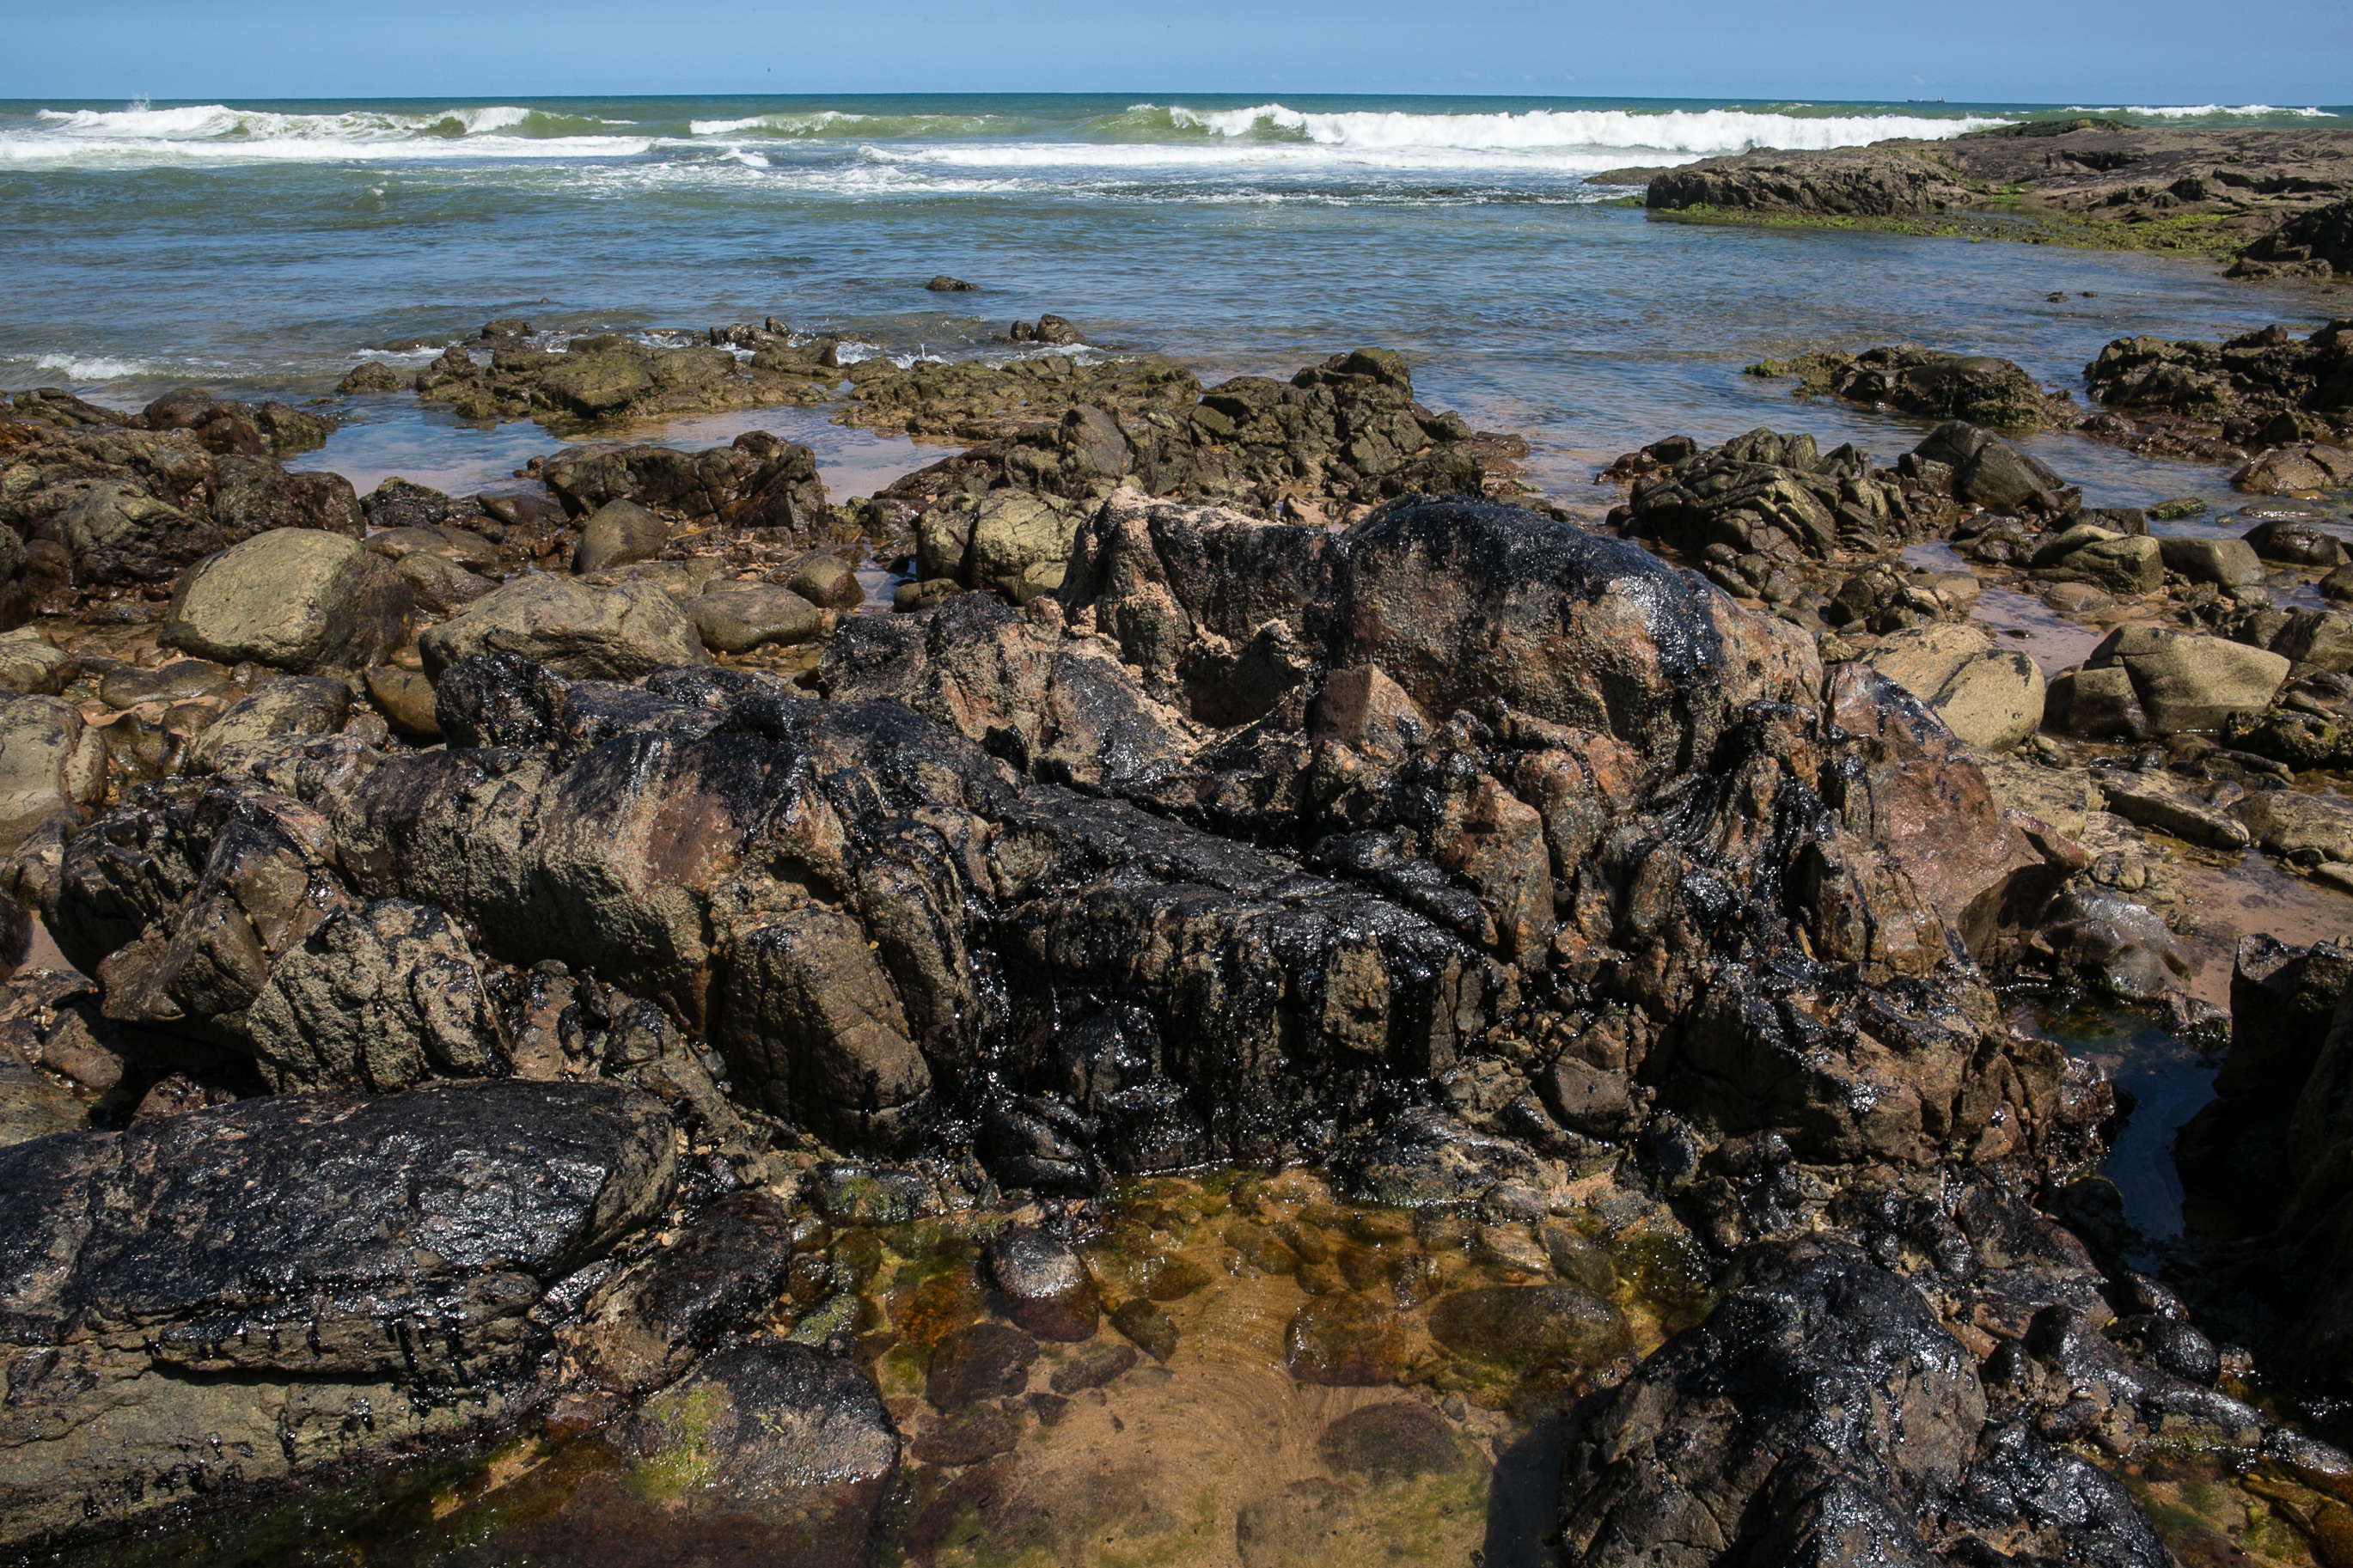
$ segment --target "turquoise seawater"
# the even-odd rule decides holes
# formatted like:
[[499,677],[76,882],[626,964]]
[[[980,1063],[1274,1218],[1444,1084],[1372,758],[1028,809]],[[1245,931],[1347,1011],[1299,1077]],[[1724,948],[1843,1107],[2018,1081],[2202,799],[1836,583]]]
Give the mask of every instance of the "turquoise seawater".
[[[1768,422],[1893,450],[1915,438],[1904,422],[1787,400],[1786,385],[1741,377],[1744,363],[1810,347],[1905,341],[2003,354],[2062,385],[2108,340],[2133,332],[2207,336],[2280,321],[2304,328],[2346,309],[2331,289],[2224,282],[2212,263],[1862,234],[1722,230],[1651,220],[1594,174],[1763,147],[1837,146],[2091,110],[2135,123],[2353,125],[2330,106],[1810,104],[1592,100],[974,97],[184,104],[0,102],[0,386],[58,385],[125,407],[192,382],[237,395],[321,395],[375,344],[460,334],[492,318],[522,315],[542,330],[683,329],[775,316],[807,331],[854,334],[895,355],[1008,353],[1007,323],[1049,310],[1074,320],[1100,349],[1165,352],[1204,374],[1282,374],[1340,349],[1377,343],[1407,353],[1426,401],[1530,437],[1539,478],[1571,485],[1617,452],[1677,429],[1715,439]],[[501,442],[396,407],[314,461],[503,470],[524,433]],[[2211,484],[2212,475],[2155,468],[2063,437],[2061,467],[2114,501]],[[971,294],[923,290],[942,271],[981,285]]]

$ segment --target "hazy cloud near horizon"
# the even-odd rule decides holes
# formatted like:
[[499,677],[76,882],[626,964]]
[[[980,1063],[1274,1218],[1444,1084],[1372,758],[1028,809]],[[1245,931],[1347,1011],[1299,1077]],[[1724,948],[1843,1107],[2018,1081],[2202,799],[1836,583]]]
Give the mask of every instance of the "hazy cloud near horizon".
[[1185,7],[1036,0],[982,6],[923,0],[886,7],[685,0],[658,9],[602,0],[386,4],[365,9],[278,0],[215,0],[206,5],[122,0],[104,7],[31,7],[11,19],[0,64],[0,98],[69,100],[736,93],[1060,91],[1432,93],[2109,103],[2344,103],[2353,99],[2353,7],[2339,0],[2254,0],[2228,13],[2179,0],[2102,0],[2064,7],[2012,0],[1969,6],[1889,5],[1824,0],[1767,8],[1737,0],[1689,0],[1672,7],[1475,1],[1448,8],[1395,1],[1199,0]]

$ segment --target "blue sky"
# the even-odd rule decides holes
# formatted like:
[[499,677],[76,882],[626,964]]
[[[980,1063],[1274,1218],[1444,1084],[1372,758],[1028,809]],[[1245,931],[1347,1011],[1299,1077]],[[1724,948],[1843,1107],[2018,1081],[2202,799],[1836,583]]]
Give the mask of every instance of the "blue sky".
[[2181,0],[1995,0],[1971,5],[1816,0],[1774,5],[1724,0],[1659,5],[1407,0],[1200,0],[1145,5],[1106,0],[900,0],[899,4],[575,0],[112,0],[101,5],[6,0],[0,98],[156,99],[967,91],[1422,92],[2118,103],[2353,102],[2353,4],[2346,0],[2252,0],[2225,8]]

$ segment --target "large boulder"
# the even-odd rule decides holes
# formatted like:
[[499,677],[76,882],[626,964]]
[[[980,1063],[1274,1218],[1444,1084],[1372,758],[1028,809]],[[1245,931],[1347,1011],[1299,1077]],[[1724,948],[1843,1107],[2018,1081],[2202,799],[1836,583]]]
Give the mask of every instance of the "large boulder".
[[1958,500],[1997,510],[2009,511],[2024,509],[2057,516],[2073,510],[2078,496],[2048,466],[1990,432],[1957,418],[1937,426],[1913,449],[1916,457],[1949,466],[1953,471],[1953,493]]
[[682,609],[693,623],[705,646],[715,651],[741,654],[764,644],[797,644],[813,640],[822,634],[826,617],[817,607],[794,591],[765,583],[712,582],[702,593],[681,601]]
[[2115,535],[2094,526],[2072,529],[2052,543],[2047,562],[2042,552],[2037,551],[2035,577],[2047,581],[2088,583],[2116,597],[2137,596],[2156,592],[2163,586],[2165,568],[2162,543],[2151,536]]
[[436,677],[457,661],[477,655],[510,652],[570,677],[628,679],[665,667],[705,664],[708,658],[694,626],[670,595],[644,583],[598,586],[536,574],[508,584],[420,637],[418,646],[428,673]]
[[1999,753],[2020,744],[2040,727],[2045,706],[2045,681],[2034,661],[2021,652],[1998,650],[1990,637],[1971,625],[1944,624],[1899,631],[1885,637],[1866,656],[1872,667],[1924,702],[1964,742],[1984,752]]
[[[1790,368],[1799,371],[1807,390],[1820,390],[1851,401],[1888,406],[1921,418],[1967,421],[1974,425],[2031,431],[2050,424],[2050,398],[2017,363],[1992,356],[1963,354],[1898,344],[1861,353],[1809,354]],[[1751,374],[1766,374],[1784,367],[1770,365],[1752,368]]]
[[1992,1411],[1974,1358],[1940,1324],[1919,1291],[1849,1247],[1764,1247],[1744,1258],[1707,1321],[1673,1338],[1620,1385],[1579,1403],[1567,1420],[1561,1504],[1561,1540],[1573,1560],[1599,1568],[1776,1563],[1956,1565],[2031,1552],[2039,1561],[2093,1561],[2126,1568],[2160,1568],[2171,1559],[2119,1481]]
[[2262,583],[2266,574],[2255,546],[2244,539],[2221,539],[2182,537],[2158,540],[2164,569],[2179,574],[2191,581],[2230,587]]
[[0,1538],[21,1544],[138,1525],[196,1488],[216,1498],[277,1495],[290,1481],[352,1473],[495,1425],[527,1397],[532,1367],[551,1347],[542,1302],[552,1287],[663,1211],[676,1184],[675,1130],[658,1101],[611,1085],[508,1082],[385,1097],[271,1096],[135,1124],[121,1132],[69,1134],[0,1149],[0,1338],[11,1350],[9,1464],[0,1480]]
[[573,573],[583,575],[656,557],[670,540],[670,525],[641,506],[625,499],[607,502],[584,521],[572,562]]
[[2268,707],[2290,670],[2290,660],[2283,655],[2221,638],[2181,633],[2144,624],[2121,626],[2103,640],[2084,664],[2085,671],[2119,667],[2126,672],[2152,732],[2162,734],[2220,729],[2232,715],[2258,712]]
[[353,696],[343,680],[321,677],[291,677],[269,681],[234,701],[191,745],[185,762],[185,772],[208,773],[216,766],[227,746],[283,735],[325,735],[340,731],[349,717]]
[[404,640],[414,605],[414,594],[390,563],[351,539],[317,531],[282,529],[267,531],[199,563],[180,576],[160,641],[226,665],[251,661],[294,671],[328,668],[364,668]]
[[[1404,1080],[1511,1079],[1481,1145],[1629,1136],[1670,1107],[1704,1145],[1773,1132],[1808,1161],[1916,1163],[2033,1148],[2052,1123],[2057,1047],[2015,1036],[1967,957],[2049,893],[2046,861],[2004,816],[1966,748],[1927,708],[1863,666],[1845,666],[1827,703],[1810,640],[1625,542],[1484,501],[1410,500],[1342,533],[1117,494],[1088,522],[1061,590],[1022,612],[979,594],[915,616],[855,617],[828,644],[818,690],[737,668],[664,668],[636,684],[567,677],[508,652],[456,658],[428,635],[442,750],[381,754],[348,736],[296,742],[171,796],[132,798],[67,845],[47,915],[61,946],[160,1028],[271,1056],[304,1082],[314,1061],[373,1083],[464,1072],[435,1007],[464,984],[388,984],[462,971],[456,949],[367,926],[386,977],[351,910],[436,909],[483,961],[622,989],[598,1014],[680,1071],[714,1047],[733,1093],[855,1153],[962,1142],[1006,1185],[1084,1195],[1116,1173],[1232,1160],[1324,1158]],[[301,981],[300,994],[373,999],[385,1042],[332,1037],[308,1010],[248,998]],[[561,1070],[540,1029],[512,1025],[511,1062]],[[1528,1041],[1507,1065],[1488,1033],[1509,1005]],[[1758,968],[1795,978],[1801,1000],[1759,988]],[[1482,1169],[1534,1173],[1524,1150]],[[616,593],[565,576],[556,593]]]

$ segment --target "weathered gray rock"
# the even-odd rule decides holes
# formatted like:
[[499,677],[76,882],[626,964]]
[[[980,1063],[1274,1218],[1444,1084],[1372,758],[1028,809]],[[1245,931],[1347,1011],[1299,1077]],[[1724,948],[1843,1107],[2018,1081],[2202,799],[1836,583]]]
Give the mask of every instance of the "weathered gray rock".
[[2242,539],[2166,538],[2159,541],[2164,567],[2198,583],[2208,583],[2228,587],[2262,582],[2266,574],[2254,547]]
[[2346,543],[2337,535],[2313,523],[2300,520],[2273,519],[2260,522],[2242,537],[2260,558],[2302,566],[2334,567],[2347,560]]
[[2150,999],[2191,974],[2191,963],[2169,929],[2155,911],[2112,890],[2094,887],[2064,890],[2042,915],[2044,924],[2035,938],[2093,984],[2116,995],[2133,999]]
[[344,395],[364,393],[387,393],[399,391],[401,384],[400,377],[393,368],[380,361],[365,361],[348,373],[337,384],[336,393]]
[[2238,488],[2259,494],[2316,496],[2353,484],[2353,452],[2335,444],[2306,441],[2263,452],[2232,475],[2232,481]]
[[418,552],[405,555],[396,563],[396,570],[423,605],[442,613],[456,610],[495,591],[498,583],[464,568],[443,556]]
[[1997,649],[1991,638],[1971,625],[1942,624],[1900,631],[1887,636],[1865,657],[1872,667],[1925,702],[1963,742],[1988,752],[2000,753],[2019,745],[2041,725],[2045,707],[2045,682],[2037,665],[2025,654]]
[[858,921],[812,907],[756,929],[737,943],[718,1033],[720,1043],[753,1089],[779,1113],[837,1122],[866,1142],[891,1142],[924,1110],[933,1081],[928,1063],[913,1040],[903,1005]]
[[13,852],[33,831],[54,819],[79,822],[87,809],[105,796],[107,774],[107,748],[102,734],[86,726],[77,710],[62,700],[47,696],[21,696],[0,704],[0,853]]
[[2241,792],[2236,784],[2198,786],[2163,772],[2104,769],[2094,773],[2110,810],[2130,821],[2211,848],[2242,850],[2251,842],[2249,830],[2230,809]]
[[694,596],[681,601],[681,607],[694,625],[705,647],[717,652],[742,653],[765,643],[789,644],[811,641],[822,634],[825,617],[820,610],[792,590],[764,583],[713,582]]
[[376,661],[404,639],[415,603],[412,592],[390,563],[350,539],[313,530],[279,530],[258,535],[192,566],[175,584],[169,617],[158,637],[167,645],[228,664],[251,661],[299,672],[325,667],[359,668]]
[[378,1092],[413,1087],[430,1079],[503,1077],[510,1054],[503,1024],[485,992],[483,973],[463,935],[438,909],[388,899],[332,916],[271,967],[244,1021],[263,1075],[275,1089],[363,1089]]
[[[2036,567],[2036,577],[2049,581],[2089,583],[2119,598],[2153,593],[2162,587],[2165,566],[2162,545],[2158,539],[2140,536],[2119,536],[2105,538],[2088,538],[2045,565]],[[2085,534],[2105,531],[2084,530]]]
[[583,522],[571,565],[575,574],[586,574],[656,557],[670,540],[670,525],[633,500],[617,500],[607,502]]
[[2066,671],[2048,682],[2044,720],[2053,729],[2084,735],[2142,740],[2149,734],[2149,725],[2127,670],[2120,665]]
[[28,626],[0,635],[0,691],[26,694],[55,694],[61,690],[78,666],[70,656],[57,648],[47,634]]
[[459,660],[480,654],[513,653],[572,678],[629,679],[660,668],[707,663],[707,656],[695,628],[667,593],[644,584],[599,587],[552,576],[532,575],[510,583],[418,638],[427,673],[436,676]]
[[[447,521],[380,527],[364,540],[367,548],[397,563],[419,554],[436,556],[473,573],[495,573],[501,563],[498,547],[482,535]],[[370,500],[376,503],[371,521],[406,514],[413,508],[462,518],[470,514],[455,510],[459,503],[421,502],[404,495],[389,495],[382,485]]]
[[2265,848],[2289,858],[2310,857],[2331,862],[2353,862],[2353,805],[2336,796],[2310,795],[2292,790],[2262,790],[2249,794],[2233,807],[2238,818]]
[[973,517],[965,581],[972,587],[993,587],[1017,600],[1060,587],[1060,567],[1067,562],[1080,518],[1068,508],[1054,506],[1036,495],[1000,490],[982,500]]
[[2290,660],[2282,655],[2217,637],[2184,634],[2146,625],[2120,626],[2100,644],[2085,665],[2085,670],[2120,666],[2127,674],[2152,732],[2161,734],[2219,729],[2232,714],[2259,712],[2268,706],[2290,670]]
[[343,680],[326,678],[291,678],[270,681],[233,704],[199,736],[190,749],[185,765],[187,772],[211,773],[225,745],[282,735],[324,735],[338,732],[349,717],[353,700],[349,686]]
[[1953,471],[1953,493],[1957,500],[1999,510],[2027,510],[2058,517],[2072,510],[2076,495],[2049,467],[1990,432],[1957,419],[1938,426],[1914,450],[1917,457],[1949,466]]

